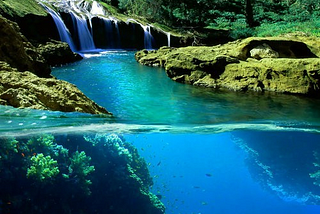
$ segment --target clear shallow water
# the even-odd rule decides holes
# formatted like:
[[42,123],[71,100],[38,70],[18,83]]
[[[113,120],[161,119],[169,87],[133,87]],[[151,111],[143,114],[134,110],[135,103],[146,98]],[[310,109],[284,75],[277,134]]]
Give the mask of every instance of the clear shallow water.
[[[320,201],[316,198],[320,193],[320,187],[312,183],[316,181],[309,175],[319,170],[313,163],[317,162],[315,154],[320,151],[320,139],[319,130],[320,113],[318,109],[320,101],[297,96],[273,94],[238,93],[199,88],[177,83],[170,80],[162,69],[142,66],[135,62],[133,52],[122,51],[118,52],[110,51],[98,54],[85,54],[88,58],[76,63],[53,69],[53,76],[74,83],[88,96],[114,114],[112,118],[84,114],[15,109],[10,107],[0,106],[0,128],[1,138],[11,136],[27,138],[45,133],[53,133],[56,137],[57,141],[72,148],[78,147],[80,139],[85,135],[117,133],[137,148],[140,154],[147,162],[150,173],[154,180],[152,191],[161,197],[166,207],[166,214],[199,214],[226,213],[267,214],[272,213],[313,214],[320,213]],[[0,213],[3,202],[0,199]]]
[[190,124],[209,125],[221,123],[251,122],[264,120],[285,121],[301,123],[309,123],[317,125],[320,120],[320,113],[318,109],[320,101],[301,97],[277,94],[264,95],[253,93],[238,93],[193,87],[189,85],[181,84],[174,82],[167,77],[163,69],[143,66],[137,63],[134,59],[134,52],[104,52],[103,54],[97,55],[92,54],[90,58],[84,60],[77,63],[62,67],[53,69],[53,75],[60,79],[66,80],[78,86],[85,94],[110,111],[114,114],[118,122],[145,124],[168,124],[173,125]]

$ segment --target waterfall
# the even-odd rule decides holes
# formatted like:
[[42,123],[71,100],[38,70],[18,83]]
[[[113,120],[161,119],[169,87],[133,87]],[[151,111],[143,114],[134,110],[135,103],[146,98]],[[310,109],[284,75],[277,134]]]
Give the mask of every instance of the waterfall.
[[[36,0],[43,5],[53,18],[57,26],[61,40],[67,42],[73,51],[80,51],[78,52],[93,50],[97,48],[121,48],[123,44],[123,48],[141,48],[142,44],[145,49],[151,49],[156,48],[153,35],[151,33],[153,25],[144,25],[133,19],[128,19],[127,23],[131,21],[136,23],[142,28],[137,30],[133,29],[132,34],[128,28],[123,28],[128,35],[120,35],[120,31],[118,23],[118,20],[109,16],[107,10],[98,2],[94,0]],[[169,47],[171,44],[171,34],[163,31],[163,33],[167,35],[168,45]],[[95,20],[94,17],[104,20],[102,22],[91,23]],[[71,18],[63,16],[65,13],[69,14]],[[61,15],[65,20],[66,24],[62,21]],[[143,35],[143,41],[137,41],[137,39],[141,40]],[[69,32],[66,26],[71,28]],[[157,32],[154,36],[159,36]],[[142,36],[142,29],[144,33]]]
[[110,19],[104,18],[103,19],[105,27],[106,37],[108,48],[114,48],[114,47],[113,40],[114,42],[113,28],[112,21]]
[[90,12],[92,15],[105,15],[105,12],[102,6],[95,1],[93,1],[92,6]]
[[151,27],[149,25],[145,26],[142,25],[142,26],[144,30],[144,48],[147,49],[152,49],[152,45],[153,37],[151,33]]
[[144,48],[147,49],[152,49],[152,44],[154,39],[151,33],[151,27],[152,26],[148,25],[145,26],[134,19],[131,18],[127,20],[127,24],[128,23],[131,21],[135,22],[135,23],[139,24],[144,31]]
[[48,7],[42,4],[41,4],[49,14],[50,14],[54,21],[58,30],[58,31],[60,38],[61,41],[68,43],[70,48],[73,52],[76,51],[76,48],[73,41],[70,33],[63,21],[59,14],[58,14],[54,11]]
[[168,43],[168,47],[172,46],[171,45],[171,36],[170,32],[165,33],[167,34]]
[[92,50],[96,49],[94,43],[93,38],[90,31],[89,31],[86,19],[83,17],[79,17],[72,12],[70,14],[72,18],[74,23],[75,23],[75,27],[77,31],[79,40],[80,50],[81,51],[85,51]]
[[116,32],[116,41],[115,39],[116,43],[116,48],[120,48],[121,46],[120,32],[117,20],[113,20],[115,26]]

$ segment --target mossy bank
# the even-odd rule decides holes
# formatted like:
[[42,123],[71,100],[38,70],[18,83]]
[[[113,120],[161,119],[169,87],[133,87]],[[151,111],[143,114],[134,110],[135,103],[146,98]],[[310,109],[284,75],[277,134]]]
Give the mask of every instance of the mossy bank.
[[295,94],[301,94],[315,96],[319,96],[320,85],[319,81],[320,75],[320,48],[318,45],[320,42],[320,38],[301,36],[289,35],[286,37],[254,38],[249,38],[211,47],[196,47],[174,48],[164,47],[158,50],[153,50],[149,51],[145,50],[135,53],[136,60],[144,65],[164,67],[169,77],[175,81],[192,85],[215,88],[225,88],[236,91],[245,91],[249,90],[261,92],[268,91]]

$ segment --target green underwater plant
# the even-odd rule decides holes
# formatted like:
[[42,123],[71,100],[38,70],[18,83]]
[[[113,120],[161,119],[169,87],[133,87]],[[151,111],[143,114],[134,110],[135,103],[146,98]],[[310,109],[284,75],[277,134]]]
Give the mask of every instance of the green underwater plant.
[[41,153],[31,157],[30,162],[31,160],[31,165],[27,170],[27,177],[29,178],[33,178],[39,181],[44,182],[48,181],[52,179],[58,175],[60,171],[59,170],[57,165],[58,165],[57,161],[53,159],[50,155],[46,156],[45,156]]
[[72,178],[78,179],[79,182],[81,186],[86,192],[88,194],[90,194],[90,191],[89,186],[93,183],[87,177],[91,172],[95,171],[95,170],[94,166],[90,166],[91,157],[87,156],[84,151],[79,152],[77,150],[70,159],[70,165],[68,168],[69,174],[63,174],[63,177],[67,179]]
[[53,135],[47,134],[45,134],[39,137],[34,137],[29,140],[28,140],[27,144],[29,147],[32,153],[32,151],[34,151],[42,153],[49,154],[52,156],[57,157],[60,155],[67,157],[68,155],[68,149],[64,148],[62,145],[58,145],[55,141],[55,139]]
[[[315,181],[312,183],[315,185],[320,186],[320,169],[316,171],[317,172],[311,173],[309,175],[311,179],[312,177]],[[317,168],[320,168],[320,156],[318,152],[314,152],[313,154],[316,160],[317,161],[312,164]]]
[[98,134],[94,136],[96,137],[86,136],[84,136],[84,139],[88,142],[92,143],[93,146],[101,145],[109,150],[114,152],[114,155],[119,156],[125,158],[126,161],[131,162],[132,162],[133,158],[132,155],[126,146],[125,143],[118,135],[114,134],[108,134],[110,135],[102,134]]
[[8,139],[4,139],[2,142],[1,140],[0,155],[2,154],[4,156],[5,154],[14,153],[18,153],[19,151],[19,142],[14,138],[10,138]]

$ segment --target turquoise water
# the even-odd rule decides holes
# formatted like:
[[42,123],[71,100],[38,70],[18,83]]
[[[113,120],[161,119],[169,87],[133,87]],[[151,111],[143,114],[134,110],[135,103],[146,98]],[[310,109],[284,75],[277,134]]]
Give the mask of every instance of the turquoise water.
[[[313,214],[320,213],[320,179],[310,177],[320,169],[315,163],[319,163],[320,145],[319,125],[320,119],[319,100],[298,96],[268,93],[264,94],[236,92],[199,88],[174,82],[167,77],[163,69],[143,66],[134,61],[134,52],[126,51],[108,51],[101,53],[85,54],[86,58],[79,62],[53,69],[53,75],[76,85],[88,96],[114,114],[113,118],[77,113],[69,113],[16,109],[9,107],[0,106],[0,130],[2,138],[10,136],[26,139],[46,133],[54,134],[57,142],[72,150],[84,149],[83,135],[93,136],[97,133],[104,134],[115,133],[137,148],[139,153],[145,159],[154,183],[150,190],[159,197],[166,207],[166,214],[232,214],[236,213],[253,214],[285,213],[296,214]],[[0,214],[5,204],[0,198]],[[88,154],[94,150],[86,148]],[[107,213],[122,213],[116,211]],[[97,211],[93,209],[90,213]]]

